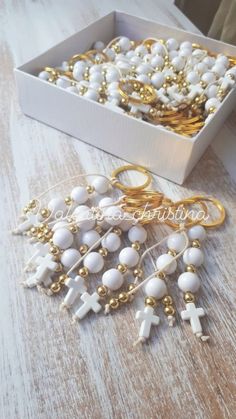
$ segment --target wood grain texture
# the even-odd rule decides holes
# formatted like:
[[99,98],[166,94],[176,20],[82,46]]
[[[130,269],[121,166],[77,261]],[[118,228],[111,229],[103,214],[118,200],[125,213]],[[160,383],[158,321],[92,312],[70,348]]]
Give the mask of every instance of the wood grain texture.
[[[23,266],[29,251],[29,246],[24,238],[14,237],[9,234],[20,210],[29,199],[59,180],[81,172],[98,172],[108,174],[123,161],[26,117],[20,112],[13,73],[13,67],[36,55],[80,29],[93,20],[115,8],[192,30],[196,30],[170,2],[153,0],[111,1],[52,1],[0,0],[1,69],[0,77],[1,105],[0,131],[1,137],[1,176],[0,180],[1,202],[1,239],[0,348],[1,353],[0,398],[0,417],[4,419],[65,419],[77,418],[100,419],[211,418],[235,418],[236,405],[235,398],[235,332],[235,225],[236,221],[235,200],[236,187],[213,150],[209,148],[182,188],[156,176],[153,185],[172,199],[179,199],[199,192],[216,196],[225,204],[228,214],[227,222],[222,228],[209,232],[205,246],[206,262],[200,273],[202,284],[200,302],[209,314],[203,321],[204,328],[211,334],[210,344],[202,344],[195,339],[187,323],[183,325],[179,318],[177,326],[169,330],[162,315],[162,325],[153,331],[152,340],[142,348],[133,349],[132,344],[137,335],[139,324],[134,320],[136,308],[141,305],[141,300],[134,301],[133,305],[109,317],[91,316],[79,326],[71,325],[69,317],[58,313],[59,298],[47,298],[34,291],[26,291],[19,286]],[[179,311],[183,306],[175,281],[171,281],[170,288]],[[235,115],[227,121],[225,128],[234,136],[236,131]],[[167,233],[167,228],[156,228],[149,233],[153,240]],[[152,265],[150,259],[145,263],[146,273],[151,273]],[[153,251],[152,260],[156,259],[157,253]]]

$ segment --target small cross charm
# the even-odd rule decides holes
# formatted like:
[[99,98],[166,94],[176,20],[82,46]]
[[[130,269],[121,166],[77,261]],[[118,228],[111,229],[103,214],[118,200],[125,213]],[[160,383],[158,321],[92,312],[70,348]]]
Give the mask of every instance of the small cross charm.
[[160,320],[158,316],[154,315],[154,308],[149,306],[146,306],[143,311],[138,311],[136,314],[136,319],[141,320],[142,320],[141,327],[140,326],[139,336],[142,340],[143,341],[149,338],[151,327],[153,325],[158,325]]
[[186,306],[186,310],[182,311],[181,314],[181,318],[184,320],[190,320],[190,324],[193,332],[197,337],[204,338],[201,340],[207,340],[208,336],[203,337],[202,334],[202,329],[201,324],[199,318],[204,316],[205,314],[203,308],[196,308],[195,304],[193,303],[187,303]]
[[27,279],[23,284],[27,287],[33,287],[43,282],[45,286],[46,286],[50,285],[51,281],[51,273],[56,270],[57,266],[57,263],[53,260],[53,256],[49,254],[48,253],[45,257],[40,256],[35,260],[38,265],[37,269],[34,275]]
[[18,227],[12,232],[15,234],[21,234],[27,231],[32,227],[40,224],[38,214],[29,213],[24,217],[24,221],[18,225]]
[[160,88],[159,90],[156,90],[157,94],[157,96],[161,101],[164,104],[168,104],[170,101],[168,97],[166,96],[166,92],[164,88]]
[[76,278],[71,278],[71,277],[66,280],[65,285],[69,288],[70,288],[65,297],[63,303],[62,303],[60,308],[68,308],[72,306],[76,300],[78,296],[86,292],[87,288],[85,284],[85,282],[83,278],[79,276],[74,277]]
[[196,85],[191,85],[189,88],[190,92],[189,90],[188,98],[191,100],[195,99],[196,97],[201,95],[203,92],[203,88],[198,84]]
[[83,302],[84,302],[82,306],[78,309],[73,317],[73,319],[74,321],[78,319],[80,320],[84,318],[91,310],[97,313],[101,310],[102,307],[98,302],[100,298],[98,294],[95,291],[94,293],[90,295],[89,293],[85,292],[80,297]]
[[26,272],[32,270],[34,270],[37,258],[40,256],[46,256],[49,252],[50,247],[49,243],[45,243],[45,244],[38,242],[37,243],[33,245],[33,246],[36,251],[28,261],[26,264],[24,271]]

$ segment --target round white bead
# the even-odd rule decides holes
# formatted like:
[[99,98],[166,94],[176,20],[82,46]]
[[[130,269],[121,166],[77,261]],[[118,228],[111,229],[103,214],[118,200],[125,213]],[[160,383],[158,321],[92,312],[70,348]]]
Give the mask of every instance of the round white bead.
[[163,298],[166,294],[167,296],[167,287],[164,281],[161,279],[157,277],[152,277],[147,283],[145,287],[145,292],[147,296],[153,297],[159,299]]
[[226,70],[225,66],[224,65],[220,63],[216,63],[212,68],[212,71],[218,75],[219,76],[223,76],[225,74]]
[[201,80],[207,84],[213,83],[216,79],[216,75],[215,77],[214,73],[210,72],[207,72],[203,74],[201,78]]
[[97,71],[95,72],[93,72],[90,76],[90,80],[89,78],[90,82],[92,82],[100,83],[104,80],[102,75],[101,72]]
[[121,287],[123,285],[124,279],[123,275],[116,269],[113,268],[108,270],[103,274],[102,279],[102,281],[103,285],[104,285],[110,289],[110,290],[115,291]]
[[[83,234],[82,238],[82,242],[89,247],[93,246],[100,238],[100,236],[98,232],[94,230],[89,230],[91,231],[87,231],[84,233]],[[96,247],[97,247],[101,244],[99,242]]]
[[207,58],[206,56],[203,60],[203,64],[204,63],[209,67],[207,68],[211,68],[215,63],[215,58],[207,56]]
[[118,70],[114,68],[112,68],[108,70],[106,74],[106,81],[109,83],[119,81],[120,77],[120,74]]
[[67,228],[68,223],[64,220],[62,221],[60,221],[56,223],[53,225],[52,230],[54,233],[57,229],[62,228]]
[[187,58],[191,56],[192,55],[192,51],[190,49],[184,48],[179,51],[179,56],[183,58]]
[[135,56],[135,51],[131,50],[127,52],[126,55],[127,58],[130,59]]
[[79,260],[81,256],[78,250],[71,248],[73,249],[68,249],[64,251],[61,257],[61,262],[66,268],[70,268]]
[[59,77],[56,81],[56,85],[62,88],[66,88],[71,86],[71,82],[69,78],[65,76],[63,76]]
[[88,200],[89,196],[89,195],[85,187],[79,186],[74,188],[73,188],[71,192],[71,197],[73,200],[79,204],[83,204],[84,203]]
[[140,54],[144,56],[144,54],[145,56],[148,52],[147,48],[143,45],[140,45],[135,48],[135,52],[136,54]]
[[84,61],[80,61],[76,63],[75,64],[73,70],[73,78],[78,81],[84,80],[83,79],[83,74],[85,70],[86,66],[85,62]]
[[152,72],[152,68],[149,64],[143,63],[144,64],[140,64],[136,69],[137,74],[147,74],[151,72]]
[[194,68],[199,74],[203,74],[203,73],[207,72],[208,67],[207,66],[205,63],[201,62],[197,64],[196,64]]
[[129,239],[132,243],[136,242],[136,241],[140,243],[144,243],[146,241],[147,237],[147,232],[144,227],[143,227],[139,225],[134,225],[136,226],[131,227],[128,233],[128,237]]
[[218,55],[216,59],[216,64],[220,63],[221,64],[226,68],[228,68],[229,64],[229,62],[228,58],[224,55]]
[[171,250],[173,250],[178,253],[182,251],[184,248],[186,240],[185,239],[183,235],[184,234],[176,233],[175,233],[170,235],[167,241],[168,248]]
[[152,56],[154,57],[150,60],[152,61],[150,62],[153,67],[163,67],[164,63],[164,60],[162,56],[156,55],[157,56]]
[[111,225],[111,226],[115,226],[120,224],[123,218],[123,212],[120,207],[115,206],[111,206],[104,210],[104,217],[105,221]]
[[185,272],[181,274],[178,279],[178,286],[182,292],[191,292],[193,293],[197,292],[200,286],[200,281],[197,275],[197,274],[190,272]]
[[117,66],[120,70],[123,75],[127,75],[129,72],[131,68],[131,65],[129,63],[122,61],[118,61],[116,65],[117,65]]
[[204,256],[202,251],[198,248],[187,248],[183,255],[183,260],[186,265],[193,265],[197,267],[201,266],[203,264],[204,260]]
[[179,55],[178,51],[174,50],[173,50],[169,52],[169,59],[171,60]]
[[165,80],[165,78],[164,74],[160,72],[156,72],[156,73],[152,75],[151,80],[152,84],[157,88],[160,88],[163,84]]
[[137,265],[139,260],[139,256],[138,252],[134,249],[130,247],[125,247],[127,248],[122,249],[119,255],[119,260],[121,264],[124,264],[131,268]]
[[166,42],[167,49],[170,51],[175,50],[177,50],[179,48],[179,44],[177,40],[173,38],[169,38]]
[[121,242],[120,237],[116,234],[112,232],[111,231],[102,241],[102,246],[108,250],[110,252],[114,252],[120,248]]
[[91,66],[89,70],[89,73],[90,75],[94,73],[101,73],[102,69],[102,66],[97,64],[95,64]]
[[91,210],[90,209],[87,211],[82,211],[76,214],[76,222],[80,229],[84,231],[87,231],[93,229],[95,225],[95,221],[94,216]]
[[85,212],[89,211],[90,209],[88,206],[84,205],[79,205],[74,209],[73,214],[76,214],[77,215],[82,213]]
[[130,38],[125,37],[121,37],[118,43],[118,44],[123,51],[129,51],[130,47],[131,47],[131,43],[129,39]]
[[210,86],[209,86],[206,92],[207,97],[210,98],[215,98],[217,96],[218,88],[216,85],[212,85]]
[[138,64],[142,63],[142,59],[140,57],[136,56],[135,56],[130,59],[130,63],[133,65],[140,65]]
[[115,56],[116,56],[115,52],[113,48],[107,48],[105,51],[106,55],[111,59],[109,60],[114,60]]
[[133,225],[133,220],[134,222],[132,215],[129,213],[124,213],[123,218],[123,219],[119,225],[119,228],[123,231],[125,232],[129,230]]
[[61,198],[54,198],[50,200],[48,204],[48,209],[53,213],[55,213],[61,211],[63,214],[66,211],[67,207],[63,199]]
[[194,71],[190,71],[187,76],[186,79],[188,83],[189,81],[189,83],[194,85],[198,83],[199,83],[200,79],[200,77],[198,73]]
[[194,225],[196,226],[192,226],[188,231],[188,236],[191,241],[196,240],[198,240],[203,241],[206,237],[206,232],[204,228],[200,225]]
[[98,208],[103,208],[107,206],[107,207],[113,204],[114,201],[113,200],[111,197],[106,197],[102,198],[99,202],[98,206],[100,207]]
[[192,50],[192,43],[188,41],[185,41],[180,44],[180,49],[188,49]]
[[65,228],[60,228],[56,230],[53,235],[53,244],[64,250],[65,249],[69,248],[72,245],[73,241],[73,235],[70,231]]
[[97,91],[98,91],[98,90],[101,86],[101,84],[97,82],[90,82],[89,85],[89,89],[91,89]]
[[89,88],[85,93],[83,96],[88,99],[90,100],[97,101],[98,101],[99,97],[99,95],[97,91],[93,89]]
[[192,53],[192,57],[197,58],[195,59],[202,60],[205,56],[205,51],[204,51],[201,49],[195,49]]
[[102,51],[105,47],[105,46],[104,42],[100,41],[96,41],[93,46],[93,50],[94,49],[98,51]]
[[[171,274],[175,271],[177,267],[177,263],[173,256],[168,254],[162,254],[164,255],[159,256],[156,262],[157,269],[167,274]],[[167,263],[169,263],[170,264],[166,266]]]
[[173,66],[174,66],[177,71],[183,70],[183,69],[185,65],[185,61],[182,57],[178,56],[178,57],[173,58],[171,62]]
[[108,191],[109,187],[109,180],[103,177],[98,177],[94,179],[93,178],[92,185],[97,193],[102,194],[106,193]]
[[145,74],[141,74],[137,76],[137,80],[141,82],[146,84],[150,84],[150,78]]
[[206,111],[209,111],[213,106],[213,108],[218,109],[220,107],[221,103],[217,98],[211,98],[206,101],[205,106]]
[[156,42],[152,44],[151,49],[152,54],[162,55],[160,56],[162,56],[166,54],[166,51],[164,47],[161,43]]
[[39,73],[38,77],[43,80],[47,80],[46,81],[50,78],[50,74],[46,71],[43,71]]
[[84,266],[88,269],[90,273],[97,273],[103,269],[104,264],[104,260],[102,256],[99,253],[95,252],[90,252],[84,259]]

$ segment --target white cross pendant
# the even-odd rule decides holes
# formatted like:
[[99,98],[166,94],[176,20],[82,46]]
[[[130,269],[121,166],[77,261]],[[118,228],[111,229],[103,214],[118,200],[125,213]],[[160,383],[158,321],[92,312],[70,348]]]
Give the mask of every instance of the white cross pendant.
[[195,99],[196,97],[201,95],[203,93],[203,89],[199,84],[197,85],[193,85],[189,87],[190,93],[189,91],[188,98],[191,100]]
[[184,320],[189,320],[193,332],[196,336],[201,338],[202,340],[206,340],[210,337],[206,336],[203,336],[202,331],[202,327],[199,319],[205,315],[203,308],[196,308],[195,304],[193,303],[187,303],[186,306],[186,310],[182,311],[181,314],[181,318]]
[[99,303],[100,297],[95,291],[94,293],[90,295],[89,293],[85,292],[80,297],[83,302],[84,302],[82,306],[78,309],[73,317],[73,321],[82,319],[91,311],[97,313],[101,310],[102,306]]
[[25,218],[23,222],[19,224],[15,230],[12,232],[15,234],[22,234],[30,229],[31,227],[39,225],[40,223],[38,216],[38,214],[29,213],[23,218]]
[[79,276],[74,277],[76,278],[71,278],[71,277],[66,280],[65,284],[69,289],[60,308],[70,308],[75,302],[79,295],[83,294],[87,289],[85,282],[83,278]]
[[37,265],[36,261],[39,256],[46,256],[49,252],[50,247],[49,243],[45,243],[45,244],[38,242],[37,243],[33,245],[34,249],[36,250],[34,254],[32,256],[27,262],[24,271],[27,272],[28,272],[35,269]]
[[36,262],[38,265],[37,269],[34,275],[28,278],[24,283],[25,286],[30,288],[42,283],[46,286],[47,286],[51,284],[51,276],[52,272],[56,270],[57,266],[57,263],[53,260],[53,256],[49,254],[47,254],[47,255],[43,257],[39,256],[36,260]]
[[141,320],[143,320],[142,321],[139,333],[139,338],[145,340],[149,338],[151,327],[153,325],[158,325],[160,321],[159,317],[153,314],[154,312],[154,308],[149,306],[146,306],[143,311],[138,311],[136,314],[136,319]]

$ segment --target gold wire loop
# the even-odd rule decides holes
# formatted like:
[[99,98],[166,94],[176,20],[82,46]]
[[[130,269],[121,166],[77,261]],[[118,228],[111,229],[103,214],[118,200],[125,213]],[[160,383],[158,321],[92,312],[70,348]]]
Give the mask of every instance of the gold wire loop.
[[[138,104],[149,104],[154,102],[157,98],[155,90],[152,86],[141,82],[137,80],[131,80],[120,80],[118,86],[118,90],[121,96],[126,100],[131,103]],[[135,97],[131,95],[135,92],[141,97]]]
[[223,224],[225,220],[226,216],[226,212],[224,207],[222,203],[217,199],[212,197],[198,196],[193,196],[195,197],[191,198],[195,200],[195,202],[200,202],[200,201],[204,203],[205,201],[209,202],[215,206],[219,213],[219,217],[211,222],[207,223],[208,222],[201,221],[199,224],[206,228],[211,228],[219,226]]
[[[114,185],[114,186],[123,191],[127,193],[129,193],[135,191],[140,191],[144,189],[148,186],[150,185],[152,179],[151,175],[144,167],[137,165],[125,165],[120,167],[119,167],[112,172],[111,177],[111,181]],[[117,176],[121,173],[130,170],[140,172],[146,176],[146,180],[142,185],[136,186],[127,186],[120,182],[117,178]]]

